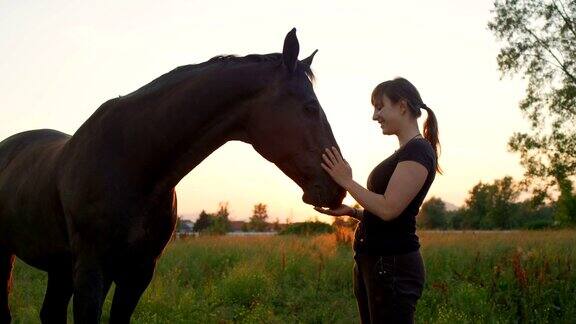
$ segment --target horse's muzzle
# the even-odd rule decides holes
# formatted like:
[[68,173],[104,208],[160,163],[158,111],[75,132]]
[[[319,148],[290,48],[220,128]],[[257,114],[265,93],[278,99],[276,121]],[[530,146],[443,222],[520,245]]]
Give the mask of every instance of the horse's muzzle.
[[305,190],[302,199],[304,203],[318,207],[327,207],[332,209],[340,206],[346,194],[346,191],[338,185],[334,185],[324,186],[318,184],[314,184],[310,190]]

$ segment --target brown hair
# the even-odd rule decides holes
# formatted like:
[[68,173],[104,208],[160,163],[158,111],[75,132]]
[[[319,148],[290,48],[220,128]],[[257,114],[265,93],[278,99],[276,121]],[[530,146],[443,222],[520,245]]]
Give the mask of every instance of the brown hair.
[[[377,85],[372,92],[371,101],[373,106],[381,105],[383,95],[385,95],[395,104],[404,99],[406,102],[413,117],[418,119],[421,115],[421,109],[426,109],[428,116],[424,124],[424,136],[432,145],[436,154],[436,158],[438,159],[440,154],[440,148],[438,124],[435,114],[423,101],[418,91],[414,85],[404,78],[398,77],[397,78],[383,82]],[[442,170],[439,165],[439,163],[436,163],[436,171],[442,174]]]

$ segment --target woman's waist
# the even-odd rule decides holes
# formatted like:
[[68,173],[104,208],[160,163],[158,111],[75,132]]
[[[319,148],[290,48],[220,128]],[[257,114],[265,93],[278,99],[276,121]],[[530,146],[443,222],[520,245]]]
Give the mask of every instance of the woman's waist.
[[410,262],[417,259],[422,260],[421,253],[419,247],[417,249],[405,252],[401,252],[390,254],[379,254],[367,253],[360,251],[355,251],[354,255],[354,259],[358,260],[359,259],[369,259],[378,258],[384,260],[392,260],[399,263]]
[[359,223],[357,227],[355,232],[355,236],[368,236],[376,238],[389,239],[407,239],[414,238],[416,232],[416,228],[415,223],[407,222],[392,222],[384,223],[364,222],[364,221]]
[[383,229],[368,228],[360,223],[356,229],[354,237],[354,244],[353,246],[355,251],[364,251],[370,254],[401,254],[415,251],[420,247],[419,240],[414,228],[398,228],[382,230]]

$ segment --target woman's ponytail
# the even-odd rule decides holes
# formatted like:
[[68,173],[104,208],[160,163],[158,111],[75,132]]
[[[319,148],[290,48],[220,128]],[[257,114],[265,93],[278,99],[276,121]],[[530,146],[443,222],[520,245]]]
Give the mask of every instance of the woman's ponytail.
[[[424,136],[432,145],[436,154],[437,160],[438,161],[440,154],[441,149],[440,145],[439,138],[438,124],[437,119],[433,111],[429,107],[422,103],[422,108],[427,111],[428,116],[424,124],[424,128],[423,130]],[[442,170],[438,162],[437,162],[436,167],[436,171],[442,175]]]

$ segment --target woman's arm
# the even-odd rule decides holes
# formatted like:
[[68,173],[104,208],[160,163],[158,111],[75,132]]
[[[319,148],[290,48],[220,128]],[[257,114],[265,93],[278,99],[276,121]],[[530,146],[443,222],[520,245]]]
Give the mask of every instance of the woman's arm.
[[377,194],[368,190],[357,183],[352,178],[352,172],[350,166],[341,156],[337,149],[333,147],[332,150],[326,149],[323,159],[325,163],[321,163],[322,167],[327,171],[334,180],[351,194],[359,204],[369,211],[386,221],[394,219],[404,210],[421,189],[427,178],[428,170],[420,163],[413,161],[403,161],[398,164],[388,184],[384,195]]
[[428,170],[420,163],[413,161],[401,161],[397,166],[388,184],[384,195],[377,194],[366,189],[352,179],[343,186],[359,204],[372,213],[384,220],[389,221],[397,217],[408,205],[418,193],[426,181]]

